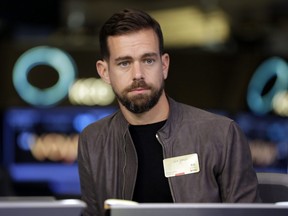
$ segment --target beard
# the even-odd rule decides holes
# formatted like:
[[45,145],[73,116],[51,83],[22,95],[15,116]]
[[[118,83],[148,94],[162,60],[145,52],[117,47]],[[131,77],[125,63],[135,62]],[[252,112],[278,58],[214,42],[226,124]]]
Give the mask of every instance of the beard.
[[[157,104],[163,92],[164,88],[164,79],[159,89],[156,88],[152,86],[147,85],[145,81],[143,80],[135,80],[130,87],[126,88],[122,93],[123,94],[118,94],[113,88],[113,90],[119,102],[131,112],[137,114],[143,113],[150,110],[152,108]],[[151,94],[147,95],[148,94],[140,94],[130,97],[128,97],[128,93],[134,89],[136,89],[137,88],[142,88],[149,89],[151,90]]]

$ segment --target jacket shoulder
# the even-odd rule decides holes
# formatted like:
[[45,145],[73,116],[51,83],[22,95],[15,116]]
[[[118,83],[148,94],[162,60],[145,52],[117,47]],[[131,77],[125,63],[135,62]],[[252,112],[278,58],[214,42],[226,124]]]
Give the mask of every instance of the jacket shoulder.
[[119,115],[120,115],[119,111],[116,111],[116,112],[105,117],[88,125],[84,128],[80,134],[80,136],[85,136],[89,135],[90,136],[93,134],[102,134],[106,132],[104,131],[108,131],[111,129],[115,128],[114,125],[117,125],[119,121]]
[[178,103],[181,110],[181,113],[183,113],[183,119],[192,119],[190,120],[196,123],[201,123],[208,122],[206,123],[213,122],[218,122],[222,124],[230,124],[235,121],[232,120],[232,119],[227,116],[223,115],[219,113],[214,112],[202,109],[192,106],[185,104]]

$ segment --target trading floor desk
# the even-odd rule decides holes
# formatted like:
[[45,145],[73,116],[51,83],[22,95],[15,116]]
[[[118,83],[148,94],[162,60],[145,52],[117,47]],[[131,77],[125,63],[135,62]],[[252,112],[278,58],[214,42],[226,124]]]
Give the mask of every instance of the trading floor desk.
[[126,205],[112,205],[107,211],[107,215],[114,216],[288,216],[288,203],[276,204],[225,204],[221,203],[217,204],[173,204],[148,204]]
[[80,216],[82,211],[86,206],[86,204],[80,200],[71,199],[63,200],[57,200],[45,199],[39,198],[39,200],[27,199],[19,200],[21,199],[13,200],[0,200],[0,215],[3,216]]

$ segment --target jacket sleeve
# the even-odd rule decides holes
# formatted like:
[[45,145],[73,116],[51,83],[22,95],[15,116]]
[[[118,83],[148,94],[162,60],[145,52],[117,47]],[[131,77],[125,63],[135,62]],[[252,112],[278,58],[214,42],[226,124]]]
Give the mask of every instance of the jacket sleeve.
[[233,120],[230,125],[229,129],[227,133],[226,143],[226,147],[224,166],[221,174],[217,182],[220,184],[220,191],[222,198],[223,202],[235,203],[236,202],[248,203],[255,202],[261,202],[258,191],[258,182],[255,170],[254,171],[250,149],[246,137],[236,123]]
[[81,133],[79,138],[78,147],[78,168],[80,180],[81,192],[82,200],[87,204],[87,208],[84,209],[83,216],[100,216],[99,204],[96,199],[96,194],[93,181],[92,173],[90,163],[89,149],[88,148],[87,142],[85,138],[85,133]]

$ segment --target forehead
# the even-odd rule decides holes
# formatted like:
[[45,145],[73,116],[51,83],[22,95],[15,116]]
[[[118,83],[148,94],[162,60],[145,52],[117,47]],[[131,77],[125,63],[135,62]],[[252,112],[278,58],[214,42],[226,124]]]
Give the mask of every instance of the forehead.
[[151,29],[145,29],[140,31],[132,32],[127,34],[114,36],[109,36],[107,41],[110,54],[110,57],[114,57],[120,55],[131,55],[132,53],[147,52],[154,52],[159,53],[159,43],[158,38],[155,32]]

